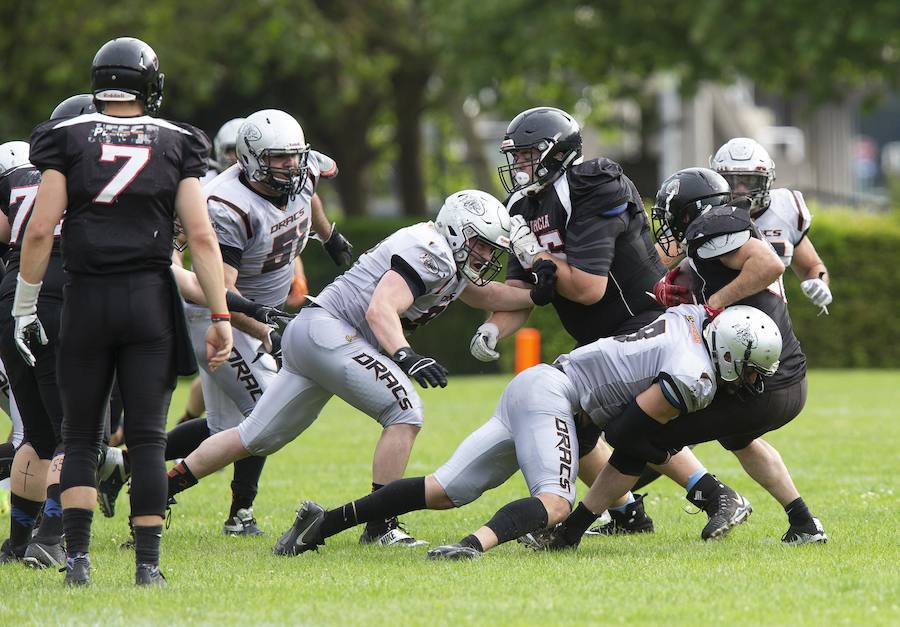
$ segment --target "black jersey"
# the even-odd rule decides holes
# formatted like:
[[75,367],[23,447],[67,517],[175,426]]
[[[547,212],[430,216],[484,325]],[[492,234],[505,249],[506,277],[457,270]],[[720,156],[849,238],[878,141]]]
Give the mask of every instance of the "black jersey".
[[52,168],[67,176],[68,205],[62,227],[62,253],[66,271],[88,274],[109,274],[168,267],[171,262],[175,197],[180,180],[203,176],[207,169],[209,141],[203,132],[191,126],[146,116],[116,117],[93,113],[62,120],[51,120],[40,125],[32,132],[30,160],[41,172]]
[[[740,271],[729,268],[720,261],[719,257],[736,249],[740,242],[746,242],[751,237],[766,241],[752,224],[747,208],[724,205],[711,209],[697,217],[687,228],[685,236],[692,269],[694,290],[699,301],[704,302],[713,294],[736,278]],[[761,292],[734,303],[753,306],[768,314],[777,324],[781,333],[783,344],[778,371],[766,381],[766,389],[775,390],[788,387],[803,379],[806,373],[806,359],[799,342],[794,334],[781,279]],[[733,238],[731,244],[715,245],[729,237]]]
[[[583,305],[570,300],[557,293],[552,302],[565,329],[581,345],[615,334],[625,320],[649,310],[662,310],[652,296],[653,285],[665,274],[665,267],[660,262],[651,237],[649,224],[638,190],[616,162],[601,157],[572,166],[550,186],[531,197],[515,192],[506,202],[510,214],[524,216],[540,243],[546,246],[552,255],[585,272],[610,278],[604,297],[593,305]],[[530,280],[530,273],[525,272],[516,259],[510,255],[506,279]]]

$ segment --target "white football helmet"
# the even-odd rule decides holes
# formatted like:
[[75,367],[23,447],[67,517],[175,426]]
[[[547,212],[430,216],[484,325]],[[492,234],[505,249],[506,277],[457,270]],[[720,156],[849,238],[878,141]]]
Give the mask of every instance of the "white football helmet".
[[[247,177],[251,180],[264,185],[277,193],[285,193],[295,196],[304,184],[308,170],[307,163],[309,147],[305,140],[304,133],[298,122],[288,113],[274,109],[267,109],[251,114],[240,127],[237,134],[236,154],[240,165]],[[272,167],[271,157],[298,155],[298,164],[290,167]]]
[[[777,325],[773,319],[761,310],[747,305],[736,305],[727,308],[708,324],[702,332],[718,375],[723,380],[729,382],[739,379],[742,387],[754,393],[760,393],[764,390],[763,378],[773,375],[778,370],[782,344],[782,337]],[[758,374],[755,378],[750,375],[754,372]]]
[[236,147],[238,130],[244,122],[246,118],[234,118],[224,123],[217,132],[213,141],[213,157],[221,169],[226,169],[237,161],[237,157],[236,153],[232,156],[226,154],[228,150],[235,151]]
[[733,138],[723,145],[710,160],[710,167],[723,176],[728,182],[735,196],[747,195],[751,201],[751,215],[755,215],[766,209],[770,203],[769,193],[775,177],[775,167],[773,161],[764,147],[752,139],[746,138]]
[[28,163],[30,146],[27,142],[21,141],[10,141],[0,145],[0,175],[9,170]]
[[500,260],[501,254],[509,252],[510,217],[505,207],[493,195],[477,190],[463,190],[453,194],[446,199],[435,220],[435,226],[446,240],[452,249],[458,270],[475,285],[484,285],[497,276],[502,267]]

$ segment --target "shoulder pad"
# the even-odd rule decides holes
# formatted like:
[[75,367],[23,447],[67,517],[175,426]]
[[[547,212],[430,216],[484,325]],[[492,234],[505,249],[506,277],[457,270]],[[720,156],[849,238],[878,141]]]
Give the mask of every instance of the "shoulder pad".
[[714,237],[748,230],[752,227],[749,213],[746,209],[729,204],[713,207],[703,212],[688,225],[685,234],[685,240],[691,245],[698,245]]

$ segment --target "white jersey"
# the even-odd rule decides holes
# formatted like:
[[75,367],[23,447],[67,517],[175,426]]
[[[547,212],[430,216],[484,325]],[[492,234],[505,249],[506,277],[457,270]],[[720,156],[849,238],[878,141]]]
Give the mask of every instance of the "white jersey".
[[404,328],[410,330],[426,323],[437,316],[458,297],[469,283],[457,271],[452,250],[445,239],[436,229],[432,221],[413,225],[399,230],[360,256],[354,265],[311,300],[335,316],[347,322],[360,331],[366,340],[377,346],[378,342],[365,317],[373,292],[384,274],[390,270],[395,270],[407,281],[414,296],[413,304],[399,315]]
[[681,305],[669,309],[652,323],[632,334],[600,339],[558,358],[557,362],[575,386],[581,407],[599,427],[604,427],[608,420],[618,415],[639,394],[658,381],[666,398],[682,415],[703,409],[711,403],[716,391],[716,377],[712,361],[702,337],[702,327],[707,315],[701,305]]
[[787,268],[791,265],[795,246],[806,236],[811,224],[812,217],[801,192],[784,188],[770,190],[770,206],[763,212],[752,218],[760,232],[773,247]]
[[287,297],[293,276],[293,261],[303,250],[307,242],[312,221],[311,199],[321,176],[332,176],[336,169],[333,161],[321,153],[311,152],[308,161],[309,173],[298,195],[288,201],[284,208],[279,208],[240,180],[241,168],[236,164],[228,168],[204,187],[209,215],[227,263],[238,268],[236,287],[244,297],[269,306],[281,306]]

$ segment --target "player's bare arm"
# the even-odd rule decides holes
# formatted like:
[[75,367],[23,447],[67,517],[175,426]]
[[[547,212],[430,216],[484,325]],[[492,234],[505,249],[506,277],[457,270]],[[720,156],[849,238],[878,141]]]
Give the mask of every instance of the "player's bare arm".
[[387,354],[392,355],[401,348],[405,347],[409,344],[404,336],[399,314],[409,308],[412,304],[414,299],[411,290],[403,277],[398,273],[392,270],[384,274],[374,292],[366,313],[366,320],[380,344]]
[[734,270],[740,270],[740,274],[708,299],[709,306],[715,308],[724,308],[744,298],[760,292],[777,280],[783,274],[784,266],[778,256],[767,243],[751,237],[747,242],[733,252],[723,255],[719,258],[723,265]]
[[791,268],[801,281],[817,278],[822,280],[827,284],[831,281],[826,267],[808,236],[795,246],[791,264]]
[[502,312],[508,311],[515,312],[524,310],[529,313],[534,304],[531,299],[529,286],[523,283],[524,287],[515,287],[502,283],[492,281],[483,286],[479,286],[470,283],[465,289],[460,297],[463,302],[472,307],[489,311]]
[[536,257],[553,262],[557,268],[557,292],[569,300],[585,305],[591,305],[601,300],[605,295],[608,282],[608,277],[588,273],[581,270],[560,259],[554,257],[549,253],[541,253]]

